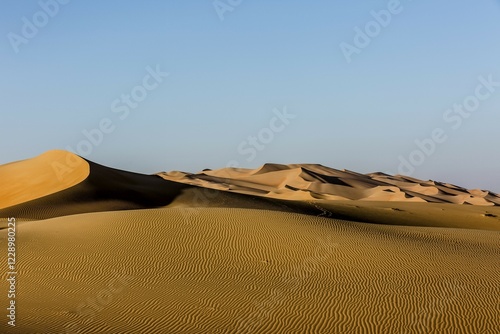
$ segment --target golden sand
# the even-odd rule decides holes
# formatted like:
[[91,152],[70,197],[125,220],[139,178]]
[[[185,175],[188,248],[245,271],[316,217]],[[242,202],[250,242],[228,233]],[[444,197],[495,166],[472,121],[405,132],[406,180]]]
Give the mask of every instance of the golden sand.
[[[53,161],[64,161],[66,152],[54,151],[36,158],[0,167],[0,175],[7,186],[0,194],[0,218],[17,217],[16,246],[17,270],[16,327],[8,327],[6,318],[0,322],[0,333],[377,333],[498,333],[500,314],[500,208],[496,203],[496,194],[481,190],[470,191],[456,186],[429,181],[425,182],[400,176],[390,177],[379,173],[366,175],[330,169],[317,165],[266,165],[257,170],[233,169],[192,174],[177,172],[143,175],[116,170],[85,161],[61,182],[49,167]],[[7,305],[7,270],[1,270],[0,304]],[[7,254],[7,229],[0,229],[0,252]],[[401,200],[409,191],[417,200]]]

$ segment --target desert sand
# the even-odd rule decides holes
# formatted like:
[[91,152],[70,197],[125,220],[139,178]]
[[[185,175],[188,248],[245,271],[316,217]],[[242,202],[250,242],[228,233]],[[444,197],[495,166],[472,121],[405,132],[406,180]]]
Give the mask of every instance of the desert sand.
[[[63,151],[50,151],[36,158],[0,166],[0,217],[4,226],[9,216],[17,219],[17,326],[9,327],[5,318],[0,324],[0,333],[500,333],[500,205],[498,195],[489,191],[469,190],[453,185],[379,173],[366,174],[337,170],[318,165],[286,165],[268,164],[257,170],[237,169],[208,170],[195,174],[180,172],[163,172],[156,175],[143,175],[104,167]],[[7,305],[6,269],[1,271],[0,304]],[[0,232],[1,253],[6,254],[7,232],[4,227]],[[54,174],[53,161],[62,163]],[[70,160],[74,167],[66,169]]]
[[89,164],[82,159],[68,152],[58,151],[50,151],[32,159],[15,162],[1,166],[0,171],[0,179],[1,183],[0,192],[0,209],[23,203],[55,193],[71,187],[85,180],[89,175]]
[[159,173],[165,179],[203,187],[283,199],[312,200],[318,199],[331,200],[389,201],[406,202],[468,204],[484,206],[491,206],[500,205],[500,196],[495,193],[478,189],[469,190],[455,185],[429,180],[425,181],[406,176],[399,175],[393,176],[381,173],[362,174],[346,170],[339,170],[315,164],[295,164],[289,165],[267,164],[255,170],[245,169],[224,168],[219,170],[206,170],[196,174],[179,172]]

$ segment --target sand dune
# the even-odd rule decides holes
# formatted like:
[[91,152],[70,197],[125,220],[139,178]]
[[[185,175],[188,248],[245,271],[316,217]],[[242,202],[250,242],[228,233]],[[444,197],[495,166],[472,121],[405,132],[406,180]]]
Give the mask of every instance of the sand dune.
[[49,151],[35,158],[12,163],[0,166],[0,209],[22,203],[55,193],[71,187],[81,182],[87,178],[90,172],[89,164],[83,159],[75,155],[65,151]]
[[[484,190],[470,190],[454,185],[380,173],[363,174],[316,165],[289,165],[267,164],[255,170],[241,169],[205,170],[196,174],[173,171],[148,176],[102,166],[62,151],[51,151],[37,158],[0,166],[0,223],[10,217],[17,218],[17,327],[9,327],[5,321],[0,321],[0,333],[354,333],[499,333],[500,310],[500,204],[498,195]],[[0,225],[0,246],[7,245],[8,231]],[[6,292],[6,270],[0,271],[1,287]],[[7,293],[0,292],[0,304],[7,305]],[[6,246],[0,250],[7,254]]]
[[[19,312],[18,327],[11,329],[0,323],[1,333],[399,333],[498,333],[500,281],[500,236],[498,232],[441,228],[408,227],[364,224],[307,215],[261,210],[225,208],[201,208],[192,216],[180,208],[157,209],[85,214],[24,223],[17,230],[23,241],[19,244],[18,293]],[[1,244],[5,244],[6,233],[0,233]],[[5,296],[1,293],[0,302],[5,303]]]
[[[379,173],[366,176],[348,171],[338,171],[319,165],[308,165],[306,170],[298,165],[287,165],[268,164],[256,170],[240,169],[207,170],[196,175],[180,172],[170,172],[157,175],[145,175],[118,170],[93,163],[63,151],[52,151],[42,156],[46,165],[51,165],[53,161],[63,161],[69,157],[74,161],[81,160],[81,165],[89,168],[85,178],[77,184],[63,183],[67,188],[57,191],[52,189],[49,180],[55,176],[53,169],[40,169],[36,174],[36,178],[46,180],[37,188],[40,194],[49,194],[15,205],[0,209],[0,227],[4,226],[7,217],[29,220],[45,219],[82,213],[162,207],[164,206],[186,208],[213,207],[248,208],[317,215],[321,214],[324,207],[329,209],[333,218],[384,224],[500,230],[500,206],[457,206],[459,200],[438,202],[438,197],[462,198],[467,190],[455,186],[438,184],[432,181],[427,182],[438,186],[424,186],[411,179],[411,186],[408,177],[391,177],[383,186],[378,178],[390,178]],[[10,173],[4,172],[6,189],[14,188],[17,183],[21,189],[29,183],[30,173],[15,177],[15,168]],[[22,162],[23,170],[37,170],[39,158]],[[476,200],[497,196],[486,191],[470,191]],[[403,189],[413,189],[420,197],[406,198]],[[432,208],[428,207],[426,200],[432,201]],[[5,194],[7,202],[11,201],[10,195]],[[20,199],[16,192],[14,199]],[[470,197],[469,203],[475,203]]]
[[[341,171],[323,166],[310,164],[294,165],[267,164],[258,169],[228,168],[217,170],[205,170],[196,174],[175,171],[158,173],[158,175],[146,175],[113,169],[91,162],[65,151],[50,151],[36,158],[0,166],[0,218],[11,216],[27,219],[46,219],[66,215],[90,212],[162,207],[172,202],[184,192],[193,192],[199,195],[199,199],[190,205],[199,206],[199,202],[209,206],[212,200],[204,195],[202,189],[214,190],[212,197],[229,198],[227,193],[248,195],[252,198],[261,197],[258,208],[294,208],[294,212],[311,213],[309,202],[326,201],[333,203],[352,201],[394,202],[396,207],[403,203],[437,203],[466,204],[489,207],[481,213],[500,217],[500,197],[495,193],[477,189],[471,190],[448,184],[432,181],[424,181],[404,176],[392,176],[381,173],[361,174],[345,170]],[[463,224],[451,225],[455,227],[468,227]],[[245,201],[230,201],[239,205]],[[422,225],[415,218],[414,225]]]
[[401,175],[392,176],[382,173],[361,174],[345,170],[338,170],[320,165],[304,164],[281,165],[277,164],[267,164],[256,170],[227,168],[216,170],[207,170],[196,174],[182,173],[159,173],[164,179],[210,188],[283,199],[298,199],[309,200],[313,199],[334,200],[389,201],[406,202],[421,202],[466,204],[486,206],[500,206],[500,195],[490,192],[476,189],[470,190],[452,185],[433,181],[425,181]]
[[[50,151],[36,158],[16,163],[0,166],[1,183],[0,216],[4,218],[11,216],[28,219],[44,219],[73,214],[89,212],[133,209],[159,207],[169,204],[183,189],[189,187],[181,183],[168,181],[154,175],[146,175],[118,170],[100,165],[83,159],[71,153],[64,151]],[[73,168],[67,161],[77,161],[77,167]],[[57,174],[58,171],[68,172],[64,174]],[[58,166],[57,170],[51,166]],[[18,169],[22,172],[17,174]]]

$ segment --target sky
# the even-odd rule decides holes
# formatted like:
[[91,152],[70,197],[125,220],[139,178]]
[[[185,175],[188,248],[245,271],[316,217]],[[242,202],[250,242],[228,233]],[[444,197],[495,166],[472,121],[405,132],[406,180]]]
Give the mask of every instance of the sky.
[[185,1],[107,1],[49,0],[33,1],[3,0],[0,5],[0,164],[30,158],[52,149],[70,150],[92,161],[111,167],[150,174],[162,171],[179,170],[193,172],[230,166],[255,168],[265,163],[313,163],[365,173],[376,171],[405,174],[426,180],[430,179],[500,192],[500,156],[497,151],[500,137],[500,0],[314,1],[225,0]]

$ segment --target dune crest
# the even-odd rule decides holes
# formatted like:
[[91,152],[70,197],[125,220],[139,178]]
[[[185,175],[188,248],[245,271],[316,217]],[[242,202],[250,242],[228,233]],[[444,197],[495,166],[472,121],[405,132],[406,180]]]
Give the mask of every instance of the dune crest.
[[87,178],[90,172],[90,166],[84,159],[70,152],[59,150],[53,150],[44,153],[34,158],[11,163],[0,166],[0,199],[0,209],[23,203],[29,201],[62,191],[78,184]]
[[215,170],[206,170],[196,174],[179,172],[159,173],[164,179],[208,188],[280,199],[307,200],[333,200],[386,201],[466,204],[484,206],[500,206],[500,198],[498,194],[478,189],[470,190],[453,185],[429,180],[425,181],[410,177],[399,175],[393,176],[381,173],[362,174],[346,170],[339,170],[315,164],[293,164],[289,165],[267,164],[257,169],[227,168]]
[[500,230],[500,200],[497,194],[477,189],[471,190],[449,184],[432,181],[424,181],[400,175],[392,176],[382,173],[362,174],[346,170],[338,170],[315,164],[267,164],[257,169],[227,168],[216,170],[206,169],[196,174],[174,171],[150,175],[140,174],[116,169],[100,165],[64,151],[50,151],[35,158],[0,166],[0,176],[3,187],[0,194],[0,228],[8,216],[29,220],[38,220],[84,213],[155,208],[166,206],[194,210],[203,207],[218,207],[247,208],[325,216],[325,210],[329,211],[328,217],[371,223],[398,225],[448,227],[493,230]]
[[97,164],[65,151],[49,151],[35,158],[0,166],[0,218],[13,217],[28,219],[45,219],[82,213],[150,208],[163,206],[169,204],[185,188],[190,187],[182,183],[165,180],[156,175],[146,175],[111,168]]

